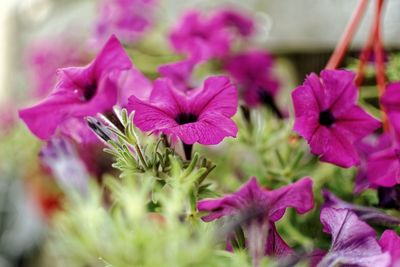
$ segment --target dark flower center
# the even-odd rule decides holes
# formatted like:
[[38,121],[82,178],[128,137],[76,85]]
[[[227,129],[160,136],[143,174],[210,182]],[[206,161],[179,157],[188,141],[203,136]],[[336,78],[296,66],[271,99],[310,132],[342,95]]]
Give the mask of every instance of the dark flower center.
[[333,115],[330,110],[325,110],[321,112],[320,111],[319,118],[319,124],[323,125],[324,126],[330,127],[335,121],[335,117]]
[[84,100],[88,101],[92,99],[96,93],[97,89],[97,83],[95,82],[93,82],[85,86],[83,92],[83,96]]
[[191,113],[180,113],[175,119],[175,120],[179,125],[183,125],[184,124],[196,122],[198,118],[197,117],[195,114]]
[[269,108],[275,113],[278,118],[283,118],[283,116],[281,112],[277,106],[273,97],[269,92],[262,88],[261,87],[258,91],[258,95],[260,102],[264,104],[267,108]]

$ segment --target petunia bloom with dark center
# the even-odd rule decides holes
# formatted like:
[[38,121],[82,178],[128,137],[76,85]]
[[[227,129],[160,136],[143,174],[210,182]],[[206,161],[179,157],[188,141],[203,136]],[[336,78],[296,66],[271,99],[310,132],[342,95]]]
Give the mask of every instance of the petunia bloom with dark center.
[[166,78],[160,78],[155,81],[153,90],[149,99],[146,101],[141,100],[134,96],[129,99],[129,109],[135,111],[134,120],[135,125],[143,131],[160,132],[172,137],[178,137],[185,145],[191,145],[197,142],[204,145],[218,144],[226,137],[230,136],[235,137],[237,132],[236,124],[230,118],[236,113],[238,100],[236,88],[232,85],[227,77],[221,76],[207,78],[202,88],[194,89],[188,92],[184,92],[176,88],[171,80]]
[[83,97],[84,101],[90,101],[95,95],[97,91],[97,81],[92,81],[94,82],[88,83],[88,84],[84,86],[83,91]]
[[344,70],[325,70],[320,73],[320,77],[313,73],[308,76],[303,84],[295,89],[292,93],[295,115],[294,131],[306,139],[310,146],[312,154],[319,155],[321,161],[329,162],[345,168],[360,164],[360,160],[354,142],[360,140],[380,127],[380,123],[368,114],[360,107],[356,103],[358,96],[358,92],[354,82],[355,74],[352,72]]
[[112,36],[94,60],[85,67],[71,67],[58,70],[58,82],[51,94],[40,103],[32,107],[20,110],[19,114],[30,130],[41,139],[48,140],[58,131],[65,135],[69,136],[79,142],[90,142],[98,140],[87,126],[84,120],[85,116],[93,116],[100,112],[105,112],[112,109],[117,103],[123,106],[127,104],[127,96],[148,88],[144,78],[133,66],[128,56],[125,52],[122,46],[115,36]]
[[323,125],[324,126],[330,127],[335,121],[335,119],[333,115],[330,110],[326,110],[321,112],[320,111],[319,118],[319,124]]
[[225,59],[224,68],[236,81],[240,85],[239,87],[242,91],[246,105],[250,107],[255,107],[259,105],[264,105],[269,108],[279,117],[283,117],[281,112],[276,104],[276,95],[279,89],[279,82],[273,72],[274,64],[274,59],[268,52],[259,50],[253,50],[237,54]]
[[193,123],[197,121],[197,115],[190,113],[180,113],[175,119],[175,120],[179,125],[183,125],[189,123]]

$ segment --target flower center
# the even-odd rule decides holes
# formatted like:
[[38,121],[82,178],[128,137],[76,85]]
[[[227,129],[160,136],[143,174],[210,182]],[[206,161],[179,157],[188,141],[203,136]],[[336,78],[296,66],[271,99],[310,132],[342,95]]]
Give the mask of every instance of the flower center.
[[258,95],[260,102],[264,104],[264,105],[272,110],[278,118],[283,118],[283,116],[281,112],[277,106],[273,97],[270,93],[262,88],[261,87],[258,91]]
[[97,84],[96,82],[92,82],[84,87],[83,93],[83,97],[85,101],[88,101],[92,99],[96,93],[97,89]]
[[319,117],[319,124],[329,127],[335,122],[335,118],[329,109],[327,110],[323,110],[325,111],[320,112]]
[[197,116],[195,114],[191,113],[180,113],[175,119],[176,122],[180,125],[186,124],[188,123],[192,123],[197,121]]

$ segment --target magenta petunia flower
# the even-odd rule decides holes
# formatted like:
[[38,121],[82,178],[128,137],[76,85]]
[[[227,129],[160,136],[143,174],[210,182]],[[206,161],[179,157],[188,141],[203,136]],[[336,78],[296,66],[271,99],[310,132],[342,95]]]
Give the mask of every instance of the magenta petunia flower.
[[237,126],[230,118],[236,113],[237,107],[237,93],[236,88],[232,85],[227,77],[219,76],[207,78],[202,88],[192,90],[186,93],[176,89],[171,80],[164,78],[160,78],[155,81],[152,92],[148,101],[143,101],[134,96],[129,99],[129,108],[135,111],[134,120],[135,125],[144,132],[161,132],[169,136],[177,137],[185,144],[190,145],[196,143],[207,145],[218,144],[226,137],[230,136],[235,137],[237,133]]
[[174,28],[170,34],[170,41],[176,52],[187,54],[191,59],[202,60],[213,58],[220,58],[226,56],[230,51],[232,39],[236,36],[247,36],[251,34],[253,30],[253,25],[252,20],[245,17],[233,11],[221,11],[209,17],[201,16],[203,15],[196,11],[190,11],[182,18],[178,25]]
[[207,199],[199,201],[197,207],[200,212],[205,212],[209,213],[201,218],[207,222],[227,216],[231,217],[228,221],[238,221],[243,228],[246,238],[246,246],[250,250],[254,243],[263,244],[261,256],[267,255],[286,256],[292,252],[291,248],[281,239],[275,228],[274,223],[282,218],[287,207],[294,207],[298,213],[302,214],[312,209],[313,205],[312,180],[309,178],[304,178],[290,185],[274,190],[269,191],[263,188],[258,184],[257,179],[253,176],[244,186],[234,193],[218,199]]
[[103,0],[100,2],[99,15],[96,25],[95,34],[96,41],[101,44],[111,36],[114,34],[124,43],[131,44],[138,40],[143,34],[146,31],[151,27],[152,19],[156,5],[156,0]]
[[359,164],[360,162],[354,142],[361,139],[380,127],[380,123],[368,114],[360,107],[356,103],[358,95],[356,87],[354,83],[355,73],[343,70],[325,70],[320,73],[321,79],[314,72],[308,76],[302,86],[297,87],[292,93],[295,115],[294,131],[306,139],[310,145],[312,153],[320,156],[321,161],[329,162],[346,168]]
[[50,95],[40,103],[32,107],[20,110],[19,114],[31,131],[40,138],[46,140],[53,136],[57,129],[64,134],[73,137],[78,141],[89,141],[95,138],[82,118],[109,110],[117,103],[120,96],[123,95],[123,91],[131,92],[139,88],[129,88],[132,83],[126,83],[127,75],[132,75],[132,65],[129,58],[118,40],[113,35],[102,50],[90,64],[84,67],[73,67],[61,69],[58,71],[59,81]]
[[224,64],[224,67],[239,84],[239,89],[243,90],[244,99],[249,107],[254,107],[260,104],[263,104],[270,108],[280,117],[282,117],[282,115],[275,103],[275,99],[274,99],[279,88],[279,82],[272,72],[274,65],[274,61],[271,55],[265,51],[255,50],[252,51],[241,53],[228,58]]
[[400,236],[398,236],[396,232],[392,230],[385,230],[382,235],[380,241],[379,239],[379,243],[383,251],[389,253],[391,257],[391,262],[389,266],[390,267],[399,267],[400,265]]
[[376,239],[375,231],[369,225],[362,221],[352,212],[349,210],[345,209],[323,208],[320,216],[324,232],[332,235],[332,241],[331,248],[318,264],[317,267],[344,266],[353,266],[374,267],[379,266],[384,267],[389,265],[390,259],[390,255],[383,252]]

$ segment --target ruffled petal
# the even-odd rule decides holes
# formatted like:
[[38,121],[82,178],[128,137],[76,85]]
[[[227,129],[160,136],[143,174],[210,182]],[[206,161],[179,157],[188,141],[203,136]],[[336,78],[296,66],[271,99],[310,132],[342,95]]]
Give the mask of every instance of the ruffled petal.
[[160,130],[178,126],[178,125],[174,119],[174,114],[169,113],[172,111],[164,110],[163,108],[150,103],[145,102],[141,100],[134,96],[129,97],[128,109],[133,111],[134,109],[135,113],[133,121],[136,126],[144,132]]
[[354,106],[358,97],[358,91],[355,85],[354,78],[355,80],[355,73],[350,71],[342,70],[323,70],[320,74],[325,90],[325,99],[326,107],[330,109],[335,117],[343,114],[347,112],[350,107]]
[[300,215],[312,209],[314,204],[312,188],[312,181],[309,177],[305,177],[294,183],[266,193],[266,198],[270,201],[269,208],[269,216],[270,221],[274,222],[280,220],[284,213],[286,208],[290,207],[294,208]]
[[229,77],[221,76],[208,77],[204,83],[203,89],[198,91],[190,96],[189,103],[189,107],[192,113],[201,115],[201,114],[210,112],[214,113],[219,113],[227,117],[233,116],[237,112],[238,98],[237,91],[234,85],[230,82]]
[[388,266],[390,259],[390,255],[387,253],[383,253],[376,239],[374,230],[369,225],[362,221],[352,212],[346,209],[323,208],[321,212],[321,221],[324,227],[323,230],[327,233],[331,234],[332,238],[332,244],[330,250],[318,265],[322,267],[328,266],[345,265],[351,265],[371,267],[380,266]]

